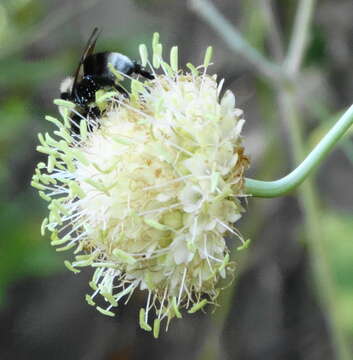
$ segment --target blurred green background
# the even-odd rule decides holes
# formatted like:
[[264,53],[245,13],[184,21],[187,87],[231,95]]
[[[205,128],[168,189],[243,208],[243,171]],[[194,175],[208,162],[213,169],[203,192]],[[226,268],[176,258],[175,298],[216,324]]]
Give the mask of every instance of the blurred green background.
[[[189,61],[195,64],[201,63],[206,46],[212,45],[214,49],[212,72],[225,79],[225,88],[230,88],[237,96],[238,106],[244,109],[247,121],[243,137],[252,163],[248,176],[270,180],[281,176],[293,167],[288,130],[279,117],[275,92],[268,82],[259,76],[242,56],[235,55],[210,27],[182,0],[60,0],[1,0],[0,5],[0,202],[0,359],[108,359],[180,359],[336,359],[334,335],[331,330],[331,317],[321,305],[320,296],[324,289],[317,289],[312,276],[312,254],[308,251],[302,202],[295,193],[280,199],[249,199],[246,214],[239,226],[244,236],[254,240],[246,255],[236,254],[238,273],[234,286],[220,299],[221,307],[214,313],[186,317],[173,323],[169,332],[156,341],[139,329],[137,323],[139,296],[114,320],[104,318],[84,303],[88,273],[76,276],[67,271],[62,264],[66,254],[57,253],[40,234],[40,223],[46,212],[45,203],[29,185],[33,170],[40,157],[35,151],[37,132],[49,129],[43,117],[47,114],[55,116],[57,111],[51,100],[58,97],[60,80],[74,71],[85,43],[94,26],[102,27],[103,31],[97,45],[98,50],[118,51],[138,59],[138,43],[149,42],[154,31],[160,32],[162,42],[167,46],[178,45],[182,65]],[[306,149],[311,149],[353,99],[353,4],[351,0],[323,0],[317,3],[302,71],[296,80],[299,91],[294,101],[301,115]],[[315,174],[315,196],[318,206],[320,244],[333,280],[333,319],[349,351],[353,349],[353,244],[352,240],[353,228],[353,147],[352,136],[347,136]],[[279,26],[285,48],[290,36],[298,1],[242,0],[224,0],[213,2],[257,49],[274,58],[266,15],[262,2],[272,5],[274,17]]]

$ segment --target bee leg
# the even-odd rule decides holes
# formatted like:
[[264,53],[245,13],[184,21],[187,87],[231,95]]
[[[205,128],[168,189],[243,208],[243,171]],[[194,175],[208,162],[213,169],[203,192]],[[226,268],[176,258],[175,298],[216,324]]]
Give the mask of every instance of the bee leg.
[[153,80],[155,78],[153,74],[149,72],[143,67],[139,64],[135,62],[134,61],[134,66],[135,64],[133,71],[134,73],[139,74],[144,77],[150,80]]
[[82,117],[86,117],[86,115],[85,114],[81,114],[81,116],[77,114],[71,113],[70,117],[71,119],[71,130],[74,134],[79,135],[80,133],[80,123],[82,119]]
[[75,114],[72,118],[73,123],[71,129],[75,134],[79,135],[80,133],[80,123],[83,117],[86,121],[88,131],[91,132],[96,128],[99,128],[100,124],[97,120],[101,115],[101,113],[98,107],[96,106],[92,106],[94,107],[87,107],[84,111],[80,112],[81,116]]
[[[94,127],[94,126],[91,121],[88,120],[93,119],[97,119],[101,116],[101,112],[97,106],[94,106],[89,109],[87,116],[88,121],[87,123],[87,127],[89,131],[93,131]],[[100,125],[98,121],[98,129]]]
[[115,83],[115,81],[108,77],[104,76],[94,76],[90,75],[92,79],[95,83],[97,85],[97,89],[96,91],[100,89],[101,88],[109,87],[114,88],[122,94],[127,97],[128,97],[128,92],[121,86]]
[[124,88],[117,84],[114,84],[114,88],[117,90],[123,95],[127,98],[129,97],[129,94],[128,93]]

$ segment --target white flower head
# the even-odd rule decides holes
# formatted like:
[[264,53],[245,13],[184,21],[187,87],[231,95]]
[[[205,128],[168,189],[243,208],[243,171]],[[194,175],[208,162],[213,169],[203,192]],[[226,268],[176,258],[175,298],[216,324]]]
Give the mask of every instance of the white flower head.
[[[48,162],[38,164],[32,183],[49,205],[49,216],[43,220],[42,233],[47,229],[51,232],[52,244],[63,250],[73,249],[74,261],[65,263],[75,274],[83,265],[96,268],[90,285],[94,292],[85,299],[104,314],[113,316],[115,307],[121,302],[127,302],[136,288],[147,292],[146,306],[140,311],[140,326],[146,330],[152,330],[157,338],[161,321],[183,316],[180,310],[185,309],[192,313],[209,303],[214,303],[219,292],[219,279],[227,277],[230,269],[229,252],[224,238],[227,233],[235,234],[243,243],[242,237],[233,226],[243,211],[239,198],[243,196],[244,172],[248,165],[248,159],[244,154],[240,133],[244,122],[241,111],[235,107],[234,95],[228,90],[220,99],[221,86],[215,77],[206,73],[211,53],[210,47],[206,52],[204,64],[197,68],[188,64],[189,72],[178,70],[176,46],[172,48],[170,65],[162,60],[162,47],[156,34],[152,43],[153,51],[152,64],[148,60],[146,45],[140,45],[142,65],[149,65],[156,79],[143,82],[130,78],[131,90],[128,97],[114,92],[99,91],[96,95],[96,102],[103,113],[98,119],[81,119],[79,134],[72,132],[70,115],[75,105],[58,100],[63,120],[46,117],[58,127],[53,136],[40,134],[38,150],[48,155]],[[95,298],[100,293],[108,303],[106,309],[95,305]]]

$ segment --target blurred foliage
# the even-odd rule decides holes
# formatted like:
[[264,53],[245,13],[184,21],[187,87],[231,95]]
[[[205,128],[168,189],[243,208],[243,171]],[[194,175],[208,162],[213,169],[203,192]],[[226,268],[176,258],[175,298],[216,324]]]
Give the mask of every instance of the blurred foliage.
[[353,244],[352,240],[353,226],[352,216],[348,214],[326,211],[323,215],[323,219],[322,224],[324,225],[323,232],[325,235],[324,243],[327,256],[330,264],[337,289],[336,288],[337,297],[335,306],[337,306],[339,318],[350,337],[353,338],[353,320],[352,301],[353,297],[352,274],[352,264]]
[[17,37],[22,35],[24,31],[28,30],[29,27],[37,23],[37,22],[45,12],[44,4],[42,1],[24,0],[4,0],[0,5],[0,36],[1,44],[0,48],[6,48],[11,42],[15,42]]
[[3,202],[0,206],[0,216],[1,222],[0,229],[2,236],[2,240],[0,244],[0,303],[6,302],[5,289],[10,283],[27,276],[45,276],[50,274],[55,270],[60,269],[59,264],[63,264],[61,258],[55,254],[48,241],[44,241],[39,235],[38,230],[41,224],[40,211],[34,212],[33,207],[34,200],[30,194],[22,194],[16,201],[8,202]]
[[305,59],[305,64],[309,66],[312,65],[316,65],[320,66],[325,65],[325,60],[327,60],[326,53],[326,46],[325,37],[321,28],[317,26],[313,26],[312,34],[310,44],[309,44]]
[[[55,58],[51,61],[43,63],[26,61],[22,53],[17,53],[0,60],[0,117],[1,121],[0,144],[0,185],[1,189],[0,218],[0,229],[2,236],[0,242],[0,304],[6,303],[6,294],[5,289],[12,283],[26,276],[45,276],[59,268],[60,259],[51,249],[49,243],[41,238],[38,230],[40,225],[43,210],[38,207],[33,191],[28,188],[27,184],[22,188],[14,190],[14,185],[17,181],[16,177],[22,176],[22,171],[14,166],[14,157],[17,153],[18,149],[25,150],[27,154],[33,152],[29,147],[33,140],[32,133],[25,130],[32,124],[35,117],[41,117],[34,103],[34,97],[41,83],[51,77],[59,74],[59,64],[64,61]],[[20,0],[5,0],[0,5],[0,40],[2,50],[8,47],[43,15],[44,9],[40,1]],[[20,161],[15,163],[22,167],[27,165]],[[26,160],[26,156],[21,156]]]

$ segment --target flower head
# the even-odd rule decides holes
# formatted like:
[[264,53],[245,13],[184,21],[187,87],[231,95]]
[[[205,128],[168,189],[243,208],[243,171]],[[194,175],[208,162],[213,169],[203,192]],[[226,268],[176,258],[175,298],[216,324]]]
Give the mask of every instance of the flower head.
[[63,250],[74,249],[74,261],[65,263],[70,270],[77,272],[79,267],[90,266],[96,269],[90,284],[94,293],[85,297],[89,304],[95,305],[95,296],[101,294],[108,304],[106,308],[96,307],[101,313],[114,316],[113,308],[130,297],[136,288],[147,293],[146,305],[140,312],[140,326],[146,330],[152,330],[151,316],[155,317],[153,324],[154,336],[158,335],[161,320],[181,316],[182,308],[194,313],[208,303],[214,303],[219,292],[219,278],[226,278],[231,266],[225,235],[230,232],[243,241],[233,224],[240,218],[243,211],[239,198],[243,195],[244,171],[248,165],[248,160],[243,151],[240,134],[244,123],[242,110],[236,108],[234,95],[229,90],[220,98],[222,83],[218,84],[216,77],[206,74],[210,59],[210,48],[206,53],[204,64],[197,68],[189,64],[189,73],[177,69],[177,47],[172,48],[170,64],[164,62],[161,55],[162,47],[156,34],[153,40],[153,64],[149,63],[146,46],[142,45],[140,51],[143,65],[149,64],[156,79],[143,82],[130,78],[131,90],[128,97],[116,92],[99,91],[96,95],[96,103],[103,114],[97,119],[81,119],[79,134],[72,132],[70,115],[75,111],[74,104],[57,100],[63,119],[46,118],[58,127],[55,138],[48,134],[40,134],[38,150],[48,155],[47,163],[39,163],[32,182],[44,199],[48,201],[49,216],[43,220],[42,231],[48,229],[51,233],[52,244]]

